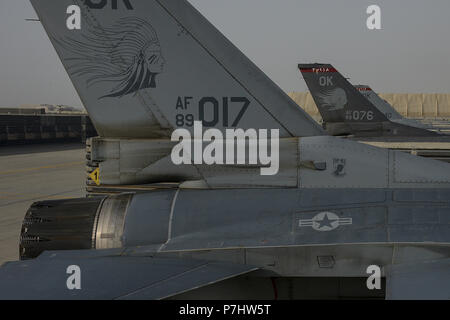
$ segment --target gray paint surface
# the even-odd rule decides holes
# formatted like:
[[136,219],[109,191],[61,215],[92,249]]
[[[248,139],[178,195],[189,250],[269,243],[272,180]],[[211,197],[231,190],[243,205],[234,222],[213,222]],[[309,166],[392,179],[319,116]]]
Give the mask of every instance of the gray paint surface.
[[[450,46],[443,42],[450,27],[446,14],[450,9],[450,3],[445,0],[435,0],[431,6],[420,0],[377,1],[382,10],[382,31],[366,29],[366,8],[374,2],[367,0],[348,0],[346,7],[333,0],[285,0],[276,2],[269,0],[227,0],[189,0],[201,12],[287,92],[299,90],[305,91],[306,87],[295,68],[297,61],[330,61],[350,74],[354,83],[367,82],[367,74],[371,74],[370,84],[381,92],[447,92],[450,81],[450,64],[447,58],[450,54]],[[0,66],[3,75],[0,79],[0,106],[12,106],[33,103],[63,104],[77,106],[82,105],[78,97],[40,24],[35,22],[25,22],[24,18],[37,18],[28,0],[18,0],[0,2],[0,27],[8,32],[0,33],[0,43],[4,44]],[[322,17],[321,28],[311,28],[316,22],[317,16]],[[386,49],[380,56],[380,48]],[[267,39],[272,40],[268,46]]]
[[[59,253],[33,260],[7,264],[1,269],[0,273],[4,276],[0,296],[0,300],[31,299],[42,299],[75,300],[80,299],[85,300],[94,299],[98,300],[125,299],[160,299],[169,297],[191,289],[200,287],[238,275],[252,271],[257,268],[247,266],[203,261],[141,257],[123,257],[103,255],[101,251],[97,251],[97,258],[76,258]],[[81,290],[69,290],[65,284],[67,279],[66,269],[70,265],[76,265],[80,267],[83,279]],[[16,289],[21,286],[21,290]]]
[[[443,277],[448,277],[449,268],[441,268],[450,255],[449,245],[450,241],[450,199],[447,190],[439,190],[434,200],[413,199],[413,194],[423,192],[429,194],[430,190],[360,189],[356,195],[354,190],[307,190],[285,189],[274,190],[250,189],[245,190],[180,190],[175,193],[171,190],[137,194],[126,208],[125,221],[135,219],[140,214],[140,225],[130,224],[124,228],[122,246],[112,250],[91,250],[67,252],[47,252],[34,260],[7,264],[0,269],[0,279],[4,285],[0,293],[2,298],[91,298],[100,299],[123,298],[163,298],[242,274],[259,268],[262,273],[258,276],[297,277],[305,276],[342,277],[366,277],[366,267],[372,264],[401,271],[391,275],[394,291],[398,290],[398,283],[408,276],[395,266],[407,263],[421,263],[433,258]],[[77,264],[82,268],[87,290],[71,291],[64,287],[67,276],[64,272],[67,265]],[[154,223],[153,217],[164,213],[168,220],[166,239],[157,239],[152,236],[161,233],[161,225]],[[148,234],[141,234],[141,245],[137,247],[127,241],[130,235],[138,234],[144,226]],[[167,205],[147,206],[151,198]],[[158,258],[178,258],[168,262]],[[42,288],[37,291],[25,289],[34,287]],[[328,199],[329,203],[320,203],[322,198]],[[422,288],[421,283],[415,283],[416,288]],[[197,267],[203,270],[197,275]],[[402,297],[402,291],[394,297]]]
[[367,85],[356,85],[355,87],[363,95],[377,108],[383,113],[384,113],[387,119],[393,122],[401,124],[407,126],[429,130],[437,129],[430,125],[423,124],[419,121],[413,119],[409,119],[404,117],[397,112],[393,106],[383,99]]
[[[170,154],[173,143],[167,140],[141,139],[118,139],[96,138],[92,140],[91,161],[98,163],[100,182],[105,185],[117,185],[140,184],[171,181],[183,183],[183,188],[199,188],[191,181],[201,181],[200,188],[246,188],[266,187],[277,188],[283,187],[298,188],[385,188],[391,187],[400,188],[450,188],[450,165],[447,163],[406,154],[402,152],[375,147],[342,138],[326,136],[297,138],[284,138],[279,140],[279,170],[276,175],[262,176],[258,165],[197,165],[185,164],[177,166],[172,163]],[[341,172],[336,172],[340,163],[343,167]],[[319,168],[314,167],[314,163],[323,167]]]

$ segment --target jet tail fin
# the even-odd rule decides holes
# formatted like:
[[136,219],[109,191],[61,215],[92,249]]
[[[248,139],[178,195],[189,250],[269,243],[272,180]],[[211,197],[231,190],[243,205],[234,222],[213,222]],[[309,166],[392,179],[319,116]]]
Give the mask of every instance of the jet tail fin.
[[[0,268],[0,300],[7,300],[114,300],[158,300],[170,298],[193,290],[256,271],[256,267],[245,265],[187,259],[150,257],[142,256],[130,256],[114,249],[109,250],[55,251],[47,251],[43,253],[36,259],[7,263]],[[68,275],[60,270],[66,270],[69,265],[76,266],[82,273],[82,290],[68,290],[66,283]]]
[[298,66],[306,83],[321,114],[324,122],[329,123],[340,122],[345,123],[360,122],[379,122],[387,120],[385,116],[330,64],[316,64],[299,64]]
[[450,259],[429,260],[418,262],[395,265],[391,265],[388,269],[387,279],[386,298],[389,300],[450,300]]
[[201,120],[204,127],[212,127],[222,130],[229,128],[280,129],[280,137],[324,135],[323,129],[294,102],[193,7],[185,0],[31,0],[36,11],[94,124],[101,136],[112,138],[168,138],[173,130],[181,127],[193,131],[193,121]]

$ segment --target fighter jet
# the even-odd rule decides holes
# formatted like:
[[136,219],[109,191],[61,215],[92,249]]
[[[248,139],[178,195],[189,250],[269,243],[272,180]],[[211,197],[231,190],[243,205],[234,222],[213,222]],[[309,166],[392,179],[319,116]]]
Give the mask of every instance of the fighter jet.
[[367,86],[354,86],[345,78],[330,64],[316,64],[299,64],[298,66],[323,119],[324,128],[332,135],[339,136],[351,135],[357,137],[446,137],[446,135],[439,133],[434,128],[424,125],[417,121],[402,117],[394,108],[381,98]]
[[[37,202],[30,207],[24,219],[20,244],[21,261],[7,263],[0,268],[0,299],[239,299],[273,299],[362,297],[400,299],[448,299],[450,274],[450,165],[327,135],[321,128],[193,7],[186,0],[129,0],[121,2],[64,0],[31,0],[36,12],[93,121],[100,135],[91,146],[89,164],[97,163],[96,178],[104,184],[128,185],[172,182],[176,187],[142,192],[126,192],[111,196]],[[258,141],[271,140],[271,153],[279,155],[279,171],[263,174],[270,164],[260,159],[254,163],[202,162],[196,150],[205,151],[202,144],[236,129],[251,146],[250,132],[264,133],[269,128],[271,135],[257,135]],[[194,152],[183,154],[191,163],[176,164],[172,157],[178,140],[173,141],[173,132],[198,137],[199,124],[211,131],[198,145],[194,139]],[[81,23],[72,21],[81,12]],[[235,153],[226,160],[235,160]]]

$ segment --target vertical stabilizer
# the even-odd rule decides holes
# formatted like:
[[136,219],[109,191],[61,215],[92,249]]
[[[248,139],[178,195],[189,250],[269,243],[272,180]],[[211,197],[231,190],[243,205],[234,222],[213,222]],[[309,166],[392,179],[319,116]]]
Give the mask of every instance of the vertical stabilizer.
[[[221,129],[230,128],[280,129],[280,137],[323,135],[323,130],[277,86],[230,42],[192,6],[184,0],[31,0],[38,15],[100,135],[107,137],[140,138],[168,137],[174,129],[181,127],[192,130],[194,120],[202,120],[204,126]],[[81,16],[80,29],[73,26],[78,10]]]

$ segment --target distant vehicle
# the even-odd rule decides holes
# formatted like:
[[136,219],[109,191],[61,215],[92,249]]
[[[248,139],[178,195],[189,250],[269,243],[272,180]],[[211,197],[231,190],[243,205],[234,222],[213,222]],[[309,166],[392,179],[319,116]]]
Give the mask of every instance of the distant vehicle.
[[330,64],[299,64],[298,66],[323,119],[323,125],[329,134],[336,136],[342,136],[351,135],[357,137],[445,137],[447,135],[437,132],[435,128],[422,124],[416,120],[403,118],[394,108],[381,98],[367,86],[354,86],[345,78]]

